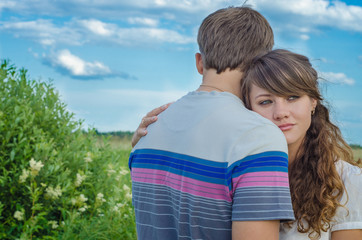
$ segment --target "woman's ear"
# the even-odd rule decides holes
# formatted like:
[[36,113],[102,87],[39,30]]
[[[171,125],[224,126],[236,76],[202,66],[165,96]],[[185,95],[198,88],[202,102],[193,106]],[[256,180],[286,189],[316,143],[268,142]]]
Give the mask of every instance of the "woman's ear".
[[318,101],[316,99],[312,98],[311,99],[312,103],[311,101],[312,111],[315,111],[315,109],[317,105]]
[[196,67],[198,72],[202,75],[203,73],[203,67],[204,69],[203,65],[202,56],[200,53],[196,53],[195,55],[196,63]]

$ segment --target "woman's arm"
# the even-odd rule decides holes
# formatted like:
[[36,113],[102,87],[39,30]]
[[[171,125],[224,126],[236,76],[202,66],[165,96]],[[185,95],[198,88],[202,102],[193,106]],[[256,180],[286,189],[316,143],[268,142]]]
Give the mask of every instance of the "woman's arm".
[[362,238],[362,229],[354,229],[350,230],[341,230],[332,232],[331,236],[331,240],[361,240]]
[[162,112],[168,108],[172,103],[173,102],[169,103],[154,109],[148,113],[143,117],[141,122],[135,132],[132,137],[132,147],[134,147],[140,139],[142,137],[146,135],[147,133],[147,128],[148,126],[156,121],[157,121],[157,116]]
[[270,221],[233,221],[232,224],[232,240],[278,240],[279,238],[279,229],[280,221],[278,220],[272,220]]

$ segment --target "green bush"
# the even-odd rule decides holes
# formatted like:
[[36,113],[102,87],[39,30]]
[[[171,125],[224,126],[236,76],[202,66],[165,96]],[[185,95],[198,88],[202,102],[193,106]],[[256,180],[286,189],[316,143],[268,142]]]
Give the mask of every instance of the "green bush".
[[82,121],[75,121],[73,114],[66,111],[66,105],[59,100],[59,96],[52,84],[29,79],[26,70],[22,69],[18,70],[7,61],[2,61],[0,71],[0,223],[0,239],[136,239],[133,210],[131,203],[130,179],[127,161],[129,150],[112,150],[106,140],[103,144],[98,144],[95,130],[82,131]]

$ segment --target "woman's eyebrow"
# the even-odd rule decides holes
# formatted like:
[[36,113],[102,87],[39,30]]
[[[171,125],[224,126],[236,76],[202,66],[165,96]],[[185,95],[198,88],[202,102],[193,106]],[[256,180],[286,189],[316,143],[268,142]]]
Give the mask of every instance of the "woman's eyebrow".
[[259,98],[260,97],[269,97],[272,95],[268,93],[262,93],[264,94],[260,94],[255,97],[255,99]]

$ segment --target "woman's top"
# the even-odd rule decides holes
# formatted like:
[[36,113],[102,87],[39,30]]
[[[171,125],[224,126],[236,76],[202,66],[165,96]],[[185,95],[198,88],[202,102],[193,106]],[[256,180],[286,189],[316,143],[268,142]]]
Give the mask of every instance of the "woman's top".
[[[330,228],[327,232],[321,232],[320,240],[326,240],[331,239],[331,232],[341,230],[362,229],[362,173],[361,168],[352,165],[344,161],[340,160],[341,161],[336,162],[336,167],[344,183],[347,194],[345,192],[342,197],[341,202],[346,207],[339,207],[337,210]],[[309,240],[308,233],[302,233],[298,232],[296,223],[295,221],[291,228],[282,224],[280,228],[280,240]]]

